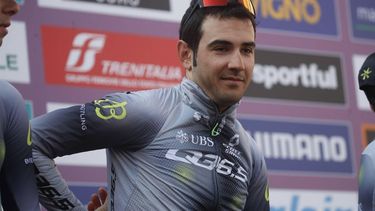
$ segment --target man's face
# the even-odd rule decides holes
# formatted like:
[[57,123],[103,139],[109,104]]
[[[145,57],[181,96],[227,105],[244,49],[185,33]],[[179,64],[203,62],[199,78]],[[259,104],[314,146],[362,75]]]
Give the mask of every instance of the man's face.
[[7,34],[8,33],[7,29],[10,25],[11,20],[11,16],[17,13],[19,9],[19,5],[13,0],[0,0],[0,46],[2,43],[3,39]]
[[255,36],[254,30],[250,19],[242,20],[234,18],[226,19],[218,19],[209,15],[204,21],[202,25],[202,37],[199,44],[196,57],[197,59],[197,64],[188,75],[189,78],[197,83],[204,91],[218,106],[220,111],[224,110],[228,107],[238,102],[243,96],[251,81],[254,64]]

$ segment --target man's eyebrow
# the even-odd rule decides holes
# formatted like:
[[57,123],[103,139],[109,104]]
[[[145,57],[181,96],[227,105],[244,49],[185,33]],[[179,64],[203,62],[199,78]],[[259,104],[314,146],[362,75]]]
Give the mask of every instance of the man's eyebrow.
[[215,40],[211,42],[208,44],[208,47],[213,47],[217,45],[227,45],[225,46],[233,45],[232,43],[226,40]]
[[242,44],[243,46],[248,47],[255,48],[256,45],[255,42],[251,41],[252,42],[246,42]]
[[[211,42],[208,45],[209,48],[217,45],[224,45],[228,46],[233,45],[233,43],[226,40],[215,40]],[[255,42],[251,41],[252,42],[246,42],[242,43],[242,46],[249,47],[255,47]]]

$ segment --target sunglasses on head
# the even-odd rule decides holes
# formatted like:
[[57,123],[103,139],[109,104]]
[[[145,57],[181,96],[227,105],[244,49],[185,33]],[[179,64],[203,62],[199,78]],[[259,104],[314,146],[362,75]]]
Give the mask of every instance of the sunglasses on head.
[[254,6],[251,0],[197,0],[196,3],[191,11],[185,20],[183,25],[185,25],[189,20],[195,11],[199,8],[223,6],[227,6],[230,3],[235,3],[237,2],[241,4],[255,17],[256,15]]

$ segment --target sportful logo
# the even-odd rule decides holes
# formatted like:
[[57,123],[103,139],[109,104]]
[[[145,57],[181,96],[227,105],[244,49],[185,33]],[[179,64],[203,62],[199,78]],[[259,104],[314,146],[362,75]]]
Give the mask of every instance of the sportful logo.
[[85,73],[90,71],[94,67],[95,63],[95,56],[104,48],[106,38],[105,35],[100,34],[86,33],[79,33],[74,39],[72,44],[73,48],[70,52],[67,60],[66,67],[66,71],[73,72],[78,72]]
[[[342,76],[341,60],[339,56],[310,54],[299,52],[275,51],[259,49],[256,56],[257,63],[254,67],[253,80],[246,94],[247,96],[260,98],[286,100],[294,100],[321,103],[326,103],[345,104],[345,99],[344,86]],[[270,57],[275,58],[270,61]]]

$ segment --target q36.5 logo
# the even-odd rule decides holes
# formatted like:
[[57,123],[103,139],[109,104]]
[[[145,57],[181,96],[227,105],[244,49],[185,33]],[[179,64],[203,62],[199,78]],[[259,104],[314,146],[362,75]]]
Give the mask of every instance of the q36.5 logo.
[[94,103],[96,107],[95,109],[96,115],[100,118],[104,120],[112,119],[121,120],[125,118],[127,114],[126,108],[125,107],[127,103],[128,102],[117,102],[112,100],[106,99],[102,99],[100,100],[95,100]]

